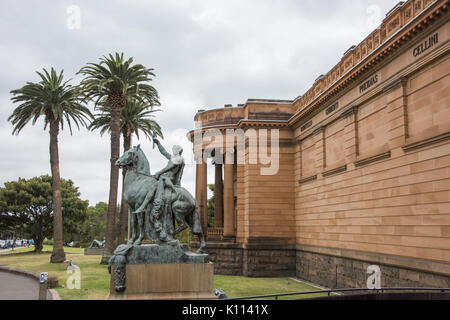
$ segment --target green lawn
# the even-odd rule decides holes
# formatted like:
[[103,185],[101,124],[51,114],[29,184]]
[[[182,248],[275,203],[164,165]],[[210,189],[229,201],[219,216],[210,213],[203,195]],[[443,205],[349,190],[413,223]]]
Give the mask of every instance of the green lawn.
[[[30,252],[34,251],[34,246],[31,246],[27,248],[25,247],[18,247],[13,250],[8,251],[0,253],[0,256],[6,254],[17,253],[26,252]],[[82,248],[64,247],[64,251],[67,253],[78,253],[82,254],[85,250]],[[43,245],[43,252],[51,252],[53,247],[52,245]]]
[[[56,289],[62,299],[105,299],[109,289],[109,276],[106,265],[100,265],[101,256],[83,256],[83,250],[85,249],[65,247],[66,259],[74,261],[72,262],[81,268],[81,289],[67,289],[66,282],[71,274],[66,271],[62,263],[50,263],[50,253],[34,254],[35,253],[17,255],[5,254],[0,254],[0,264],[25,270],[37,272],[48,272],[50,276],[56,276],[58,279],[58,286]],[[52,251],[52,246],[44,246],[44,251]]]
[[[214,278],[214,286],[223,290],[229,298],[249,296],[264,295],[280,293],[288,293],[310,291],[316,291],[320,289],[299,281],[297,281],[291,278],[256,278],[237,276],[224,276],[216,275]],[[306,298],[321,296],[327,294],[310,294],[306,295],[299,295],[280,297],[277,299],[284,300]],[[267,299],[276,299],[273,297],[271,298],[264,298]]]
[[[50,253],[34,254],[34,253],[18,255],[4,254],[0,254],[0,265],[4,265],[30,271],[39,272],[48,272],[50,276],[57,276],[59,284],[56,289],[62,299],[73,300],[81,299],[86,300],[105,299],[109,291],[109,286],[110,276],[105,265],[100,265],[101,256],[83,256],[83,249],[77,248],[65,248],[66,258],[73,261],[73,263],[80,267],[81,273],[81,289],[71,289],[67,288],[66,282],[70,274],[64,269],[63,264],[54,264],[50,263]],[[269,294],[318,290],[318,289],[301,282],[288,278],[251,278],[236,276],[226,276],[216,275],[214,278],[214,287],[224,290],[229,298],[238,297]],[[283,299],[297,299],[304,296],[294,296],[292,297],[283,297]],[[52,246],[44,246],[44,251],[52,251]]]

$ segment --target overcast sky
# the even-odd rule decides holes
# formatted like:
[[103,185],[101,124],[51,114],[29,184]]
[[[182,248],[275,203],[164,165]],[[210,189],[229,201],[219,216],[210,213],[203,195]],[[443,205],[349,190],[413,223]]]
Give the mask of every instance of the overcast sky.
[[[53,67],[58,70],[63,69],[66,78],[73,78],[71,84],[77,84],[81,79],[74,74],[88,62],[97,62],[101,56],[109,53],[120,52],[149,68],[154,68],[156,77],[152,83],[158,90],[163,111],[159,112],[156,119],[162,127],[165,137],[163,144],[168,150],[174,144],[180,144],[184,147],[188,164],[184,172],[182,184],[194,194],[195,186],[195,166],[192,160],[192,146],[184,135],[193,128],[193,117],[198,109],[213,109],[228,104],[244,103],[249,98],[293,99],[307,91],[319,75],[327,72],[338,63],[343,54],[351,45],[360,43],[379,23],[384,16],[398,2],[390,0],[329,0],[325,1],[301,0],[226,0],[194,0],[190,1],[146,0],[99,1],[1,0],[0,5],[0,187],[4,182],[50,173],[49,154],[49,133],[43,131],[43,122],[28,126],[17,136],[11,135],[12,125],[6,120],[16,106],[10,100],[10,91],[21,87],[28,81],[39,81],[35,71]],[[100,201],[108,201],[109,179],[109,136],[81,129],[71,136],[65,129],[59,139],[61,177],[73,180],[80,190],[82,199],[86,199],[93,205]],[[152,150],[151,142],[141,138],[139,142],[149,159],[152,173],[165,166],[165,159],[156,150]],[[212,184],[214,171],[210,167],[207,180]]]

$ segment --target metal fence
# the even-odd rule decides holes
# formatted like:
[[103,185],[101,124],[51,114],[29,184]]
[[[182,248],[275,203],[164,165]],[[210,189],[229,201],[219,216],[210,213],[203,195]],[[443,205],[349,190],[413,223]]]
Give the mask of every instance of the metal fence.
[[377,289],[359,288],[353,288],[331,289],[312,291],[297,292],[287,293],[269,294],[265,295],[249,296],[233,298],[226,298],[220,300],[237,300],[260,299],[275,298],[277,301],[279,297],[294,296],[299,295],[297,296],[312,294],[327,294],[327,296],[331,296],[331,294],[363,292],[373,294],[391,292],[397,291],[402,293],[409,292],[409,293],[416,292],[438,292],[443,293],[447,292],[450,293],[450,288],[432,288],[410,287],[398,287],[394,288],[390,287]]

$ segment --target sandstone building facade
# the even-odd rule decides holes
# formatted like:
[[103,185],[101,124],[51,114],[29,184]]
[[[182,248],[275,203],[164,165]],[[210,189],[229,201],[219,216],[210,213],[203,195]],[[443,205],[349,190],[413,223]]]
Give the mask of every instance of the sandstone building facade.
[[207,248],[215,263],[216,273],[252,276],[293,276],[330,287],[366,287],[367,267],[374,264],[380,266],[382,286],[419,286],[450,287],[450,26],[449,1],[410,0],[400,3],[387,14],[381,25],[359,44],[350,48],[335,67],[326,74],[319,77],[308,91],[294,100],[262,100],[250,99],[243,105],[200,111],[194,116],[197,126],[190,134],[196,154],[204,154],[209,145],[204,140],[194,140],[195,133],[203,134],[212,129],[225,135],[227,129],[260,132],[264,129],[270,136],[277,132],[277,146],[269,139],[268,152],[278,152],[279,162],[277,174],[262,175],[261,170],[266,164],[251,163],[250,136],[246,136],[243,153],[247,161],[239,163],[236,149],[227,149],[224,142],[210,156],[223,158],[224,164],[215,164],[215,227],[208,229],[206,224],[206,202],[207,198],[206,163],[199,160],[197,164],[196,196],[204,229],[209,231]]

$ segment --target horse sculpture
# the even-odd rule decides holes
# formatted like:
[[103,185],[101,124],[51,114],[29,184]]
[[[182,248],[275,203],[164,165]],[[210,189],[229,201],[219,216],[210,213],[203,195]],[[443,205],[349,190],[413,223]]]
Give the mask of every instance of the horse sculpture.
[[[164,192],[165,205],[163,209],[163,214],[155,221],[149,216],[154,203],[150,202],[146,207],[144,212],[135,212],[144,202],[146,196],[157,188],[158,180],[150,174],[150,167],[146,157],[139,145],[128,149],[114,164],[120,168],[127,167],[124,183],[124,198],[131,210],[131,226],[132,236],[127,244],[140,245],[145,236],[153,242],[159,244],[170,243],[177,240],[172,238],[189,226],[191,233],[198,236],[200,243],[200,247],[196,253],[204,253],[205,241],[199,219],[197,204],[195,200],[189,192],[184,187],[176,186],[177,192],[167,189]],[[165,235],[163,238],[157,230],[162,228]],[[174,219],[179,226],[174,230]]]

